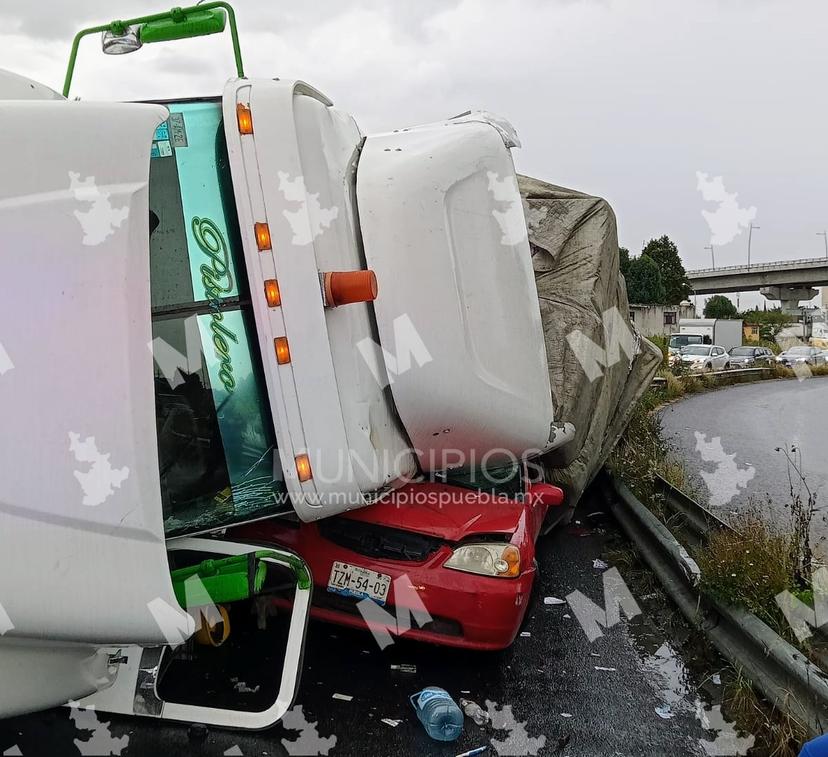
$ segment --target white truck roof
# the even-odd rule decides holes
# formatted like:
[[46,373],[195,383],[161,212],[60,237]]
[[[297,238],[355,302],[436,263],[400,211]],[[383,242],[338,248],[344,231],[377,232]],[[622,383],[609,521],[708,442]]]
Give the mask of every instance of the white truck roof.
[[380,293],[375,303],[383,366],[395,403],[424,470],[498,463],[548,449],[554,417],[542,324],[521,197],[512,160],[500,121],[494,124],[482,113],[478,120],[462,118],[367,137],[357,171],[358,206],[367,262],[377,275]]

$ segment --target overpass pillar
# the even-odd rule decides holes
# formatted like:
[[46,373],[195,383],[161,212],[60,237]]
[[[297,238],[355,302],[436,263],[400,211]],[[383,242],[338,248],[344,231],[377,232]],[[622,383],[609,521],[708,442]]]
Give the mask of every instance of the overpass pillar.
[[762,288],[760,291],[767,299],[780,301],[783,312],[795,315],[800,314],[799,303],[813,298],[820,294],[818,290],[812,287],[802,287],[768,286]]

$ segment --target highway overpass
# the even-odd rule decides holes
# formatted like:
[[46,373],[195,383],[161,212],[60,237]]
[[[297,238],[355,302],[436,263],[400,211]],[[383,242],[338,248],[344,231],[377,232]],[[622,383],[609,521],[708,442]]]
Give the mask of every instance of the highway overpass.
[[688,271],[688,276],[695,294],[705,294],[759,291],[769,299],[781,301],[783,310],[792,312],[797,311],[799,302],[812,299],[819,293],[814,287],[828,286],[828,257],[821,258],[782,261],[741,266],[734,266]]

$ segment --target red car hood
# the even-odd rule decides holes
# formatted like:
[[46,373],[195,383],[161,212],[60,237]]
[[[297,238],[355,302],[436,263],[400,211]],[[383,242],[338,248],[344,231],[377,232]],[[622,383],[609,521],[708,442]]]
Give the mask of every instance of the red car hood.
[[361,509],[342,514],[340,517],[416,532],[454,542],[473,533],[513,534],[518,528],[526,506],[522,503],[473,490],[433,483],[417,483],[400,488],[386,500]]

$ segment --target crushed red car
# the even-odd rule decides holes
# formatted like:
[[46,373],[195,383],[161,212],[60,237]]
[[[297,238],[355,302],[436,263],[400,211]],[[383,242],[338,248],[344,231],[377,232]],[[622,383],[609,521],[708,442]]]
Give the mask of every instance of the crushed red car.
[[551,507],[562,505],[565,496],[560,488],[544,483],[530,484],[522,471],[507,484],[486,491],[453,481],[409,484],[375,505],[309,524],[277,517],[234,529],[232,537],[295,550],[308,564],[315,581],[312,618],[373,631],[378,640],[401,635],[420,641],[479,650],[498,650],[509,646],[516,637],[528,607],[536,572],[535,544]]

